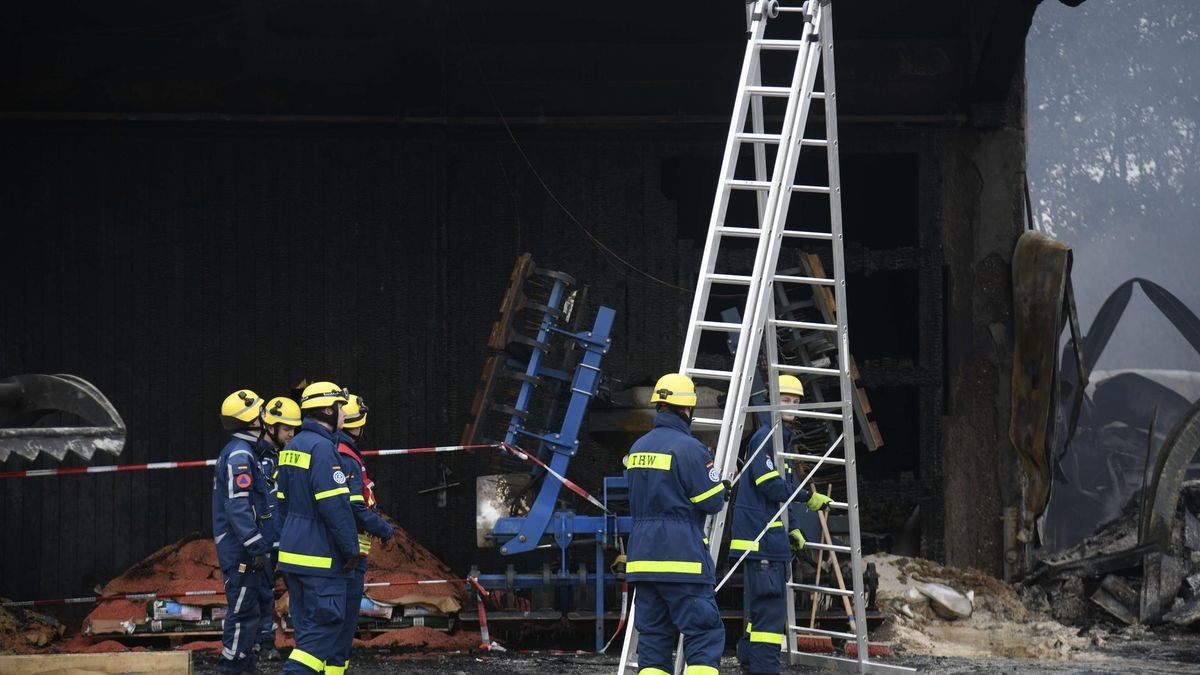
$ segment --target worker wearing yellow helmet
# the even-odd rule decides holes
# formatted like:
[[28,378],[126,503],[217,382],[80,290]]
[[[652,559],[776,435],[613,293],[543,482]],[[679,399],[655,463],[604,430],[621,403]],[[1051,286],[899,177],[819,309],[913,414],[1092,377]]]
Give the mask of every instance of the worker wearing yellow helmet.
[[289,590],[289,607],[295,629],[295,646],[284,665],[283,673],[322,673],[333,658],[345,613],[347,576],[358,566],[358,542],[347,477],[336,449],[338,431],[344,420],[343,406],[349,402],[348,392],[331,382],[321,381],[305,387],[299,401],[302,417],[301,429],[280,454],[277,488],[283,523],[279,552],[279,565]]
[[693,381],[683,374],[671,373],[660,377],[651,393],[650,402],[657,409],[652,429],[633,444],[626,458],[632,526],[629,541],[626,568],[627,579],[636,586],[635,626],[639,632],[638,659],[641,674],[674,672],[673,653],[678,635],[682,633],[684,657],[690,675],[717,675],[725,634],[715,599],[713,561],[704,543],[702,527],[706,515],[718,512],[728,498],[728,481],[722,480],[707,447],[691,434],[690,427],[697,396]]
[[393,536],[393,527],[377,513],[374,483],[368,474],[358,447],[363,435],[367,419],[368,407],[361,396],[350,394],[348,403],[344,406],[345,418],[342,430],[338,432],[339,445],[338,450],[350,490],[350,499],[358,529],[359,553],[360,562],[347,579],[346,614],[333,658],[327,661],[325,672],[331,675],[343,675],[348,667],[350,654],[359,616],[359,608],[363,593],[367,561],[372,545],[371,536],[378,537],[385,545]]
[[[785,534],[782,521],[770,521],[781,504],[787,501],[796,487],[782,458],[775,455],[771,424],[759,427],[751,437],[746,450],[750,455],[734,503],[729,557],[736,559],[746,556],[743,568],[743,588],[744,630],[738,643],[737,654],[739,661],[749,673],[780,673],[780,653],[786,631],[786,592],[787,570],[794,550],[800,550],[806,542],[798,524],[802,515],[797,502],[805,502],[812,511],[827,508],[830,498],[804,489],[788,509],[789,534]],[[783,374],[778,377],[779,403],[784,406],[799,405],[805,392],[801,381],[793,375]],[[783,411],[782,449],[788,451],[793,436],[791,425],[797,418],[796,414]]]
[[266,482],[258,459],[258,446],[261,438],[263,399],[250,389],[238,389],[223,400],[220,411],[222,426],[233,435],[221,452],[216,463],[212,495],[212,515],[213,531],[229,609],[224,622],[221,655],[217,666],[222,673],[240,673],[255,669],[255,653],[253,649],[262,611],[258,592],[270,559],[271,535],[262,516],[270,514]]
[[285,397],[275,397],[266,403],[263,409],[263,431],[258,443],[259,459],[266,485],[269,510],[262,518],[262,530],[272,544],[271,559],[261,576],[258,591],[259,600],[262,609],[254,651],[261,658],[274,661],[281,657],[275,642],[274,601],[274,589],[282,518],[279,514],[276,483],[279,452],[294,436],[301,424],[301,411],[297,402]]

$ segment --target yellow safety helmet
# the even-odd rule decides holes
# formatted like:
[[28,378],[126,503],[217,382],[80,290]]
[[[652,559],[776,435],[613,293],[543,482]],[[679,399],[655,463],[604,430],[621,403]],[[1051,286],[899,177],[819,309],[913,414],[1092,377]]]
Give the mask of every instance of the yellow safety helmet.
[[789,374],[784,374],[779,376],[778,385],[780,395],[787,394],[803,397],[804,393],[803,383],[796,377]]
[[230,431],[246,427],[258,419],[263,407],[263,401],[256,393],[248,389],[239,389],[225,398],[221,406],[221,417],[224,428]]
[[693,381],[687,376],[677,373],[669,373],[659,378],[655,385],[650,400],[651,404],[664,403],[684,407],[694,407],[697,401],[697,397]]
[[345,419],[343,424],[343,428],[359,428],[366,424],[369,409],[365,402],[361,396],[350,394],[349,401],[343,408],[345,415]]
[[301,410],[318,409],[331,407],[337,404],[347,404],[349,392],[333,383],[326,381],[321,381],[309,385],[303,390],[300,401]]
[[301,411],[299,405],[291,399],[286,397],[277,397],[270,400],[267,404],[264,413],[264,421],[269,425],[282,424],[295,427],[301,426]]

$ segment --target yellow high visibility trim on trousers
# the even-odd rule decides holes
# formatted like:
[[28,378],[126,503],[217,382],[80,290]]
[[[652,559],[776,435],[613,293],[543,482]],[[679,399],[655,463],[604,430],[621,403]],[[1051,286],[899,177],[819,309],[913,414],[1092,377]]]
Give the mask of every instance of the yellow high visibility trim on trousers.
[[673,675],[669,672],[661,669],[650,667],[646,668],[643,668],[638,671],[638,675]]
[[313,655],[306,652],[298,648],[294,648],[287,659],[294,660],[307,667],[318,672],[325,672],[325,663]]
[[785,639],[783,634],[779,633],[752,631],[748,631],[749,635],[749,641],[752,643],[763,643],[777,645],[782,645]]
[[289,552],[280,550],[278,562],[282,564],[291,564],[304,567],[308,567],[324,569],[332,569],[332,557],[313,556]]
[[337,666],[330,665],[326,665],[324,672],[328,674],[337,675],[343,675],[347,671],[348,665],[348,661],[345,665]]
[[303,469],[309,469],[311,464],[311,454],[294,450],[285,450],[280,453],[279,466],[296,466]]
[[719,675],[719,670],[715,667],[704,665],[688,665],[684,671],[685,675]]
[[351,495],[348,499],[352,502],[365,502],[365,497],[360,494],[356,495]]
[[760,546],[759,542],[755,542],[754,540],[736,539],[732,539],[730,542],[730,550],[741,550],[758,551]]
[[643,560],[627,562],[626,573],[664,573],[703,574],[702,562],[664,561]]
[[349,494],[349,488],[345,487],[337,488],[320,492],[314,495],[314,499],[319,501],[320,500],[342,494]]
[[724,484],[718,484],[709,490],[696,496],[689,498],[694,503],[698,503],[715,495],[724,490]]
[[672,455],[665,453],[641,452],[630,454],[627,467],[628,469],[640,468],[666,470],[670,470],[672,463]]
[[777,470],[773,470],[760,475],[755,481],[755,485],[758,485],[772,478],[779,477],[779,474]]

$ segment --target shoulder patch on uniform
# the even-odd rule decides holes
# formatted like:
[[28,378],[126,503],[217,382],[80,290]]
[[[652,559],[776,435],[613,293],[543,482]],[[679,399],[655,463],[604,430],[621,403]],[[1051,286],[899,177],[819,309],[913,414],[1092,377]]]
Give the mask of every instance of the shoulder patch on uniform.
[[720,478],[720,475],[717,469],[714,467],[709,469],[708,476],[711,482],[719,482]]
[[347,477],[342,471],[338,470],[333,473],[333,480],[340,485],[346,483]]
[[252,478],[249,474],[244,473],[236,475],[235,484],[242,489],[248,489],[252,484]]

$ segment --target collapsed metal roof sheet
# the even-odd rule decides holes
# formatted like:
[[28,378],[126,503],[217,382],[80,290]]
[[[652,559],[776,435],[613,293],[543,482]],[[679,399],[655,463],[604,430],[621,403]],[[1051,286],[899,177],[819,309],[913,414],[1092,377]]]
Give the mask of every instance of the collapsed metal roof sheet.
[[[32,460],[42,453],[61,461],[70,452],[89,460],[98,450],[115,456],[120,454],[125,444],[126,429],[123,420],[109,401],[95,386],[83,379],[69,374],[48,375],[26,374],[0,380],[0,462],[6,461],[11,453]],[[36,426],[55,413],[65,413],[82,421],[82,426]]]

